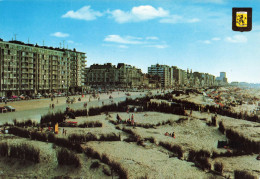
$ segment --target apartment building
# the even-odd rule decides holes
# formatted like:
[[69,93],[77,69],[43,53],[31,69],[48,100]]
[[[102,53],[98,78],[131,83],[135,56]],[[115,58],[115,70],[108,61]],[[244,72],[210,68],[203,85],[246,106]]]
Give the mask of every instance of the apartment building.
[[161,84],[162,87],[166,88],[173,87],[175,82],[174,77],[173,79],[174,73],[174,69],[166,65],[161,65],[157,64],[155,65],[151,65],[151,67],[148,67],[148,74],[151,75],[156,75],[160,76]]
[[95,64],[91,65],[90,67],[86,69],[86,84],[94,88],[100,88],[104,89],[115,88],[131,88],[138,87],[142,85],[143,75],[141,69],[139,69],[133,66],[122,63],[118,63],[118,65],[117,66],[113,65],[110,63],[103,64],[105,65]]
[[228,80],[226,76],[226,72],[220,72],[220,76],[215,79],[217,80],[219,84],[224,84],[228,83]]
[[85,53],[74,50],[64,49],[28,44],[18,41],[9,41],[7,42],[0,39],[0,95],[4,96],[39,93],[64,91],[63,92],[68,90],[73,91],[83,87],[84,82],[82,76],[84,71],[86,60]]

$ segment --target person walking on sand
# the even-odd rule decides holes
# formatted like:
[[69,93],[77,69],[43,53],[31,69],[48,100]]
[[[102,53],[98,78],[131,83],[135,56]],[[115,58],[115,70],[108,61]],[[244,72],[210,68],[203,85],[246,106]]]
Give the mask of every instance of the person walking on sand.
[[127,123],[127,124],[131,125],[131,121],[130,118],[128,118]]
[[52,105],[53,110],[55,105],[53,104],[52,104]]
[[175,137],[175,133],[173,131],[172,136],[174,139]]
[[134,126],[134,118],[132,113],[131,120],[131,125]]
[[64,131],[65,137],[66,135],[67,130]]
[[63,133],[62,133],[64,136],[64,132],[65,132],[63,127]]
[[135,122],[134,124],[134,119],[131,120],[131,125],[134,126]]
[[117,113],[117,117],[116,117],[118,124],[120,119],[120,118],[118,114]]

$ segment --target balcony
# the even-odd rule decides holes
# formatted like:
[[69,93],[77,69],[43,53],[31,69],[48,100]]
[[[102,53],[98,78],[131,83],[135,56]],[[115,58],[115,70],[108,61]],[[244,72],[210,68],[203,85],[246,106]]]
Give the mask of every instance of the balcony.
[[28,63],[33,64],[35,62],[32,60],[28,60]]

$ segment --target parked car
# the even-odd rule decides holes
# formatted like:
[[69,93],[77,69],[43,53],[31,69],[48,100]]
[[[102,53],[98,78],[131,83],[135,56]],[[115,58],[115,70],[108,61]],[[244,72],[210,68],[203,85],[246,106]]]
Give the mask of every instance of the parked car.
[[37,94],[32,94],[31,97],[33,99],[40,99],[41,97],[41,95]]
[[27,95],[22,94],[22,95],[19,96],[20,99],[25,100],[29,100],[31,98]]
[[0,112],[2,113],[7,112],[7,109],[4,107],[0,107]]
[[15,108],[11,106],[5,106],[3,107],[7,109],[6,110],[11,112],[15,111]]
[[34,99],[40,99],[41,97],[41,96],[37,94],[37,95],[34,96]]
[[29,97],[31,99],[35,99],[35,94],[30,94]]
[[43,97],[48,98],[51,96],[47,93],[45,93],[44,92]]
[[25,95],[21,94],[23,95],[21,95],[18,97],[22,100],[25,100],[25,98],[26,100]]
[[4,102],[6,98],[4,97],[0,97],[0,102]]
[[17,96],[14,95],[9,98],[13,99],[13,101],[19,101],[21,99]]
[[8,97],[7,102],[11,102],[15,101],[14,98],[10,97]]

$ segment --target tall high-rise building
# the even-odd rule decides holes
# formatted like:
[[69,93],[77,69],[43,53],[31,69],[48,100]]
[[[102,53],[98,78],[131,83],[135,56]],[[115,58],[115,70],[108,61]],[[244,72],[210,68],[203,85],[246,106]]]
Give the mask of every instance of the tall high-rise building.
[[74,91],[82,88],[84,83],[83,78],[83,74],[86,63],[86,58],[85,53],[74,50],[64,49],[28,44],[18,41],[11,41],[7,42],[0,39],[0,95],[4,96],[39,93],[65,91],[69,90]]
[[220,77],[223,81],[224,78],[226,78],[226,72],[220,72]]
[[156,75],[160,76],[161,80],[161,86],[165,88],[165,87],[169,88],[167,87],[173,87],[174,85],[174,79],[173,77],[174,73],[174,69],[170,67],[167,65],[161,65],[157,64],[155,65],[151,65],[151,67],[148,67],[148,74],[151,75]]
[[216,78],[216,80],[222,83],[222,82],[227,83],[228,81],[228,79],[226,77],[226,72],[220,72],[220,76]]

